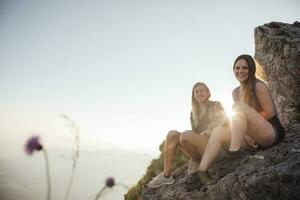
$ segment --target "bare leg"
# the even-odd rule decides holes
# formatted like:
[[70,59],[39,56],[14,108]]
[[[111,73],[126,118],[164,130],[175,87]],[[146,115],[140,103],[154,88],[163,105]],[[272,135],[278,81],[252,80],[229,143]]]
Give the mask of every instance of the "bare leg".
[[273,128],[271,124],[265,119],[255,110],[253,108],[242,102],[238,102],[234,107],[235,112],[237,113],[232,122],[232,142],[230,150],[238,150],[241,146],[245,146],[244,134],[246,134],[259,144],[262,146],[267,146],[272,144],[275,140],[275,133]]
[[[237,150],[241,147],[248,149],[252,149],[246,142],[244,138],[245,134],[246,134],[259,144],[262,146],[267,146],[272,144],[275,140],[275,135],[274,130],[271,124],[252,108],[243,102],[239,102],[234,107],[237,114],[236,119],[232,120],[232,126],[231,124],[232,132],[229,128],[223,127],[219,127],[214,129],[212,135],[209,140],[202,158],[199,168],[200,171],[206,171],[210,165],[217,157],[223,144],[230,145],[232,150]],[[236,123],[242,123],[240,124],[234,124]],[[231,140],[233,142],[231,145]]]
[[207,170],[212,162],[217,158],[221,150],[223,144],[225,144],[230,145],[231,137],[230,133],[230,129],[225,127],[218,127],[213,130],[210,138],[209,139],[203,155],[199,166],[199,171],[207,171]]
[[164,175],[166,176],[170,176],[172,171],[172,163],[174,159],[176,153],[176,149],[179,144],[179,140],[181,133],[177,131],[170,131],[167,135],[165,142],[164,151]]
[[244,139],[244,134],[246,133],[247,123],[247,119],[244,112],[236,112],[234,116],[231,119],[230,127],[231,131],[231,142],[229,150],[231,151],[235,151],[239,150]]
[[191,157],[192,160],[196,162],[200,162],[206,146],[208,141],[208,137],[205,135],[201,135],[194,133],[191,133],[187,134],[181,134],[180,137],[180,144],[183,150],[187,155]]

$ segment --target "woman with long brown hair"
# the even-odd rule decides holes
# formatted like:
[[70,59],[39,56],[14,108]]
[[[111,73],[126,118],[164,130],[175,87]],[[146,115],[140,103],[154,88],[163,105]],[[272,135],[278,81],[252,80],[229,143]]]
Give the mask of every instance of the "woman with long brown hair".
[[224,126],[215,128],[212,132],[212,136],[210,137],[200,163],[197,174],[203,184],[209,181],[209,177],[207,173],[208,168],[217,157],[222,147],[229,147],[229,157],[236,158],[242,155],[242,149],[248,150],[252,150],[271,147],[284,139],[285,132],[277,116],[275,105],[270,92],[265,82],[256,77],[256,71],[257,67],[254,59],[249,55],[241,55],[236,58],[233,67],[233,71],[236,78],[239,82],[240,86],[234,89],[232,93],[234,101],[233,110],[235,114],[231,119],[230,126]]

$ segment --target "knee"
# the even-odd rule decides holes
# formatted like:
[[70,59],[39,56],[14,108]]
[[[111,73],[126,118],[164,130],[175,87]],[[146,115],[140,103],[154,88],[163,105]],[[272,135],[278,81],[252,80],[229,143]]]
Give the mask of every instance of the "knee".
[[166,139],[166,141],[173,141],[177,139],[175,138],[178,138],[180,134],[178,131],[172,130],[168,132]]
[[235,102],[233,106],[232,107],[233,111],[236,113],[243,113],[247,111],[248,107],[249,106],[245,103],[240,101],[239,102]]
[[219,126],[221,127],[218,127],[214,128],[212,132],[209,140],[219,141],[221,142],[223,138],[224,133],[227,131],[226,128]]
[[188,134],[182,134],[179,139],[180,144],[181,146],[185,146],[189,144],[190,142],[190,135]]
[[276,139],[275,134],[270,133],[268,134],[264,134],[262,137],[263,142],[264,140],[265,145],[269,145],[274,143],[275,139]]
[[236,103],[233,107],[234,114],[231,119],[234,120],[239,120],[239,121],[241,120],[246,121],[246,113],[249,108],[248,109],[248,105],[244,104],[246,103],[240,102],[238,103]]
[[182,132],[184,134],[194,133],[190,130],[184,130],[186,131]]

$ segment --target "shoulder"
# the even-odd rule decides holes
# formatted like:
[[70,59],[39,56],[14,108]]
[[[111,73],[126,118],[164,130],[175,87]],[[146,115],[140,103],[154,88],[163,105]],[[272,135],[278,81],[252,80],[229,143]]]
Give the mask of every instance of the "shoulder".
[[234,101],[238,101],[239,97],[239,87],[236,87],[232,92],[232,96]]
[[221,104],[220,103],[219,101],[213,101],[209,100],[209,105],[213,105],[213,106],[217,104]]
[[223,109],[223,107],[221,103],[222,102],[216,101],[210,101],[211,106],[216,108],[219,109]]
[[239,92],[239,88],[241,87],[237,86],[239,87],[234,88],[232,92],[232,95],[240,93]]
[[221,105],[221,102],[217,101],[211,101],[211,104],[214,105]]
[[257,81],[255,84],[255,92],[258,94],[263,94],[268,93],[268,88],[266,84],[261,81]]

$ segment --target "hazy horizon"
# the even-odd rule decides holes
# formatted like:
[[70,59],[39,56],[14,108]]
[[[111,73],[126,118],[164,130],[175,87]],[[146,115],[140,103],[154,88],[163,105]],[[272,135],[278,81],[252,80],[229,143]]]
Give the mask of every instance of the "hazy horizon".
[[[74,177],[74,181],[70,191],[69,199],[75,200],[90,199],[94,199],[96,195],[104,185],[106,178],[113,177],[116,183],[116,187],[106,190],[100,198],[104,200],[108,200],[123,199],[124,195],[130,187],[134,186],[144,173],[152,158],[150,155],[121,151],[81,151]],[[14,156],[4,157],[0,156],[0,199],[11,200],[38,200],[46,198],[46,185],[44,159],[42,152],[38,152],[29,157],[24,154],[15,153]],[[72,164],[70,150],[55,150],[48,150],[52,188],[52,199],[64,199],[68,182],[71,174]]]
[[22,150],[26,139],[33,134],[40,135],[44,145],[49,148],[70,148],[73,136],[69,133],[64,120],[58,116],[62,113],[70,116],[80,128],[81,149],[122,149],[159,155],[158,147],[170,129],[183,131],[191,128],[189,122],[191,90],[194,83],[200,81],[206,82],[212,92],[212,99],[221,101],[226,111],[230,110],[231,102],[231,91],[237,84],[231,69],[232,63],[236,56],[243,53],[254,54],[254,28],[272,21],[291,23],[300,19],[300,4],[297,0],[235,1],[220,2],[214,1],[124,1],[118,0],[104,1],[32,1],[4,1],[0,2],[0,91],[0,118],[1,144]]

